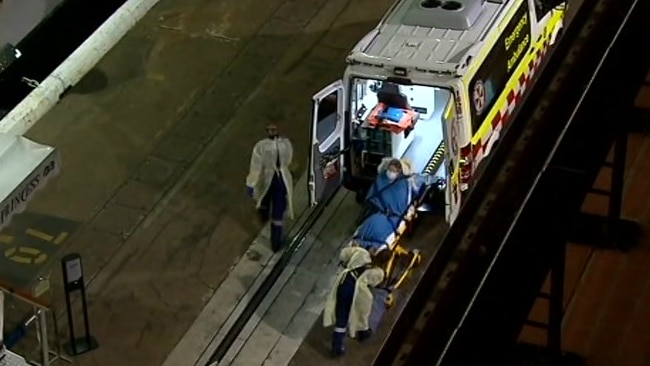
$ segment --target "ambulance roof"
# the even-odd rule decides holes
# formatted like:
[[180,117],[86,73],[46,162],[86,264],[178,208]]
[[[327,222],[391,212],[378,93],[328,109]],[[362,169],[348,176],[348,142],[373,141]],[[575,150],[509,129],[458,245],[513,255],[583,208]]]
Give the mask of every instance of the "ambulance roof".
[[433,71],[454,73],[463,62],[471,47],[484,38],[492,25],[515,0],[403,0],[396,3],[376,29],[357,45],[348,57],[348,62],[354,62],[418,68]]

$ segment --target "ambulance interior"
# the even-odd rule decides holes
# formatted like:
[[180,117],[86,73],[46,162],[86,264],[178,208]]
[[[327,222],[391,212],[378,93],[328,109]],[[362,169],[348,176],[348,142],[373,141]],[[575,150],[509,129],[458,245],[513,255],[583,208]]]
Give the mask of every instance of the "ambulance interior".
[[[352,81],[351,100],[352,134],[351,138],[353,175],[372,178],[376,175],[378,164],[385,157],[408,158],[416,172],[423,172],[444,138],[443,123],[443,113],[453,101],[451,92],[445,88],[417,85],[400,85],[393,82],[356,78]],[[441,176],[445,175],[445,165],[443,161],[435,174]]]

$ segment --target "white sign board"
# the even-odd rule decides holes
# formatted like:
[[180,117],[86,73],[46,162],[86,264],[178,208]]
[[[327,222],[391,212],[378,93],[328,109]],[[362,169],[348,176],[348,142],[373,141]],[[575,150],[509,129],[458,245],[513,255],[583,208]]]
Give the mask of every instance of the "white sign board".
[[76,258],[65,262],[66,276],[67,283],[70,284],[80,280],[82,277],[81,258]]
[[48,179],[58,174],[60,165],[58,154],[54,148],[36,143],[24,137],[0,133],[0,230],[8,225],[12,216],[24,210],[27,204],[37,190],[45,185]]

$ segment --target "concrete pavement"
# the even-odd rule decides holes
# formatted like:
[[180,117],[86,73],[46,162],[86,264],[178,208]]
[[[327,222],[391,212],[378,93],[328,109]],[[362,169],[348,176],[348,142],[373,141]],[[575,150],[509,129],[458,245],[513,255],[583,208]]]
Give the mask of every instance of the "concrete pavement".
[[[29,138],[60,148],[64,167],[61,175],[36,197],[29,210],[42,218],[57,217],[79,224],[55,255],[74,251],[83,254],[93,334],[100,342],[100,349],[74,359],[77,365],[160,365],[244,253],[260,229],[253,219],[252,207],[244,196],[244,179],[247,172],[250,147],[263,135],[263,127],[269,118],[281,118],[280,129],[295,143],[296,179],[304,170],[307,159],[311,95],[342,75],[345,55],[355,42],[374,26],[392,1],[303,0],[285,1],[226,0],[215,2],[192,0],[163,0],[44,118],[29,132]],[[54,304],[60,304],[58,263],[52,262]]]

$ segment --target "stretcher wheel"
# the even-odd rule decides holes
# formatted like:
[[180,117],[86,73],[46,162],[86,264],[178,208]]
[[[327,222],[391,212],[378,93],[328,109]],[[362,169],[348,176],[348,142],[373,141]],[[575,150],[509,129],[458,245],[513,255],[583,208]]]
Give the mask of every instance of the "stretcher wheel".
[[394,304],[394,296],[391,292],[391,294],[388,294],[384,301],[384,304],[386,308],[389,308],[393,306]]

